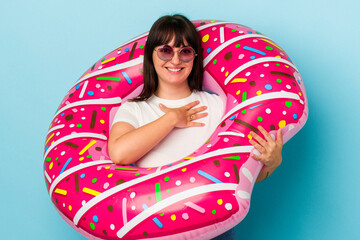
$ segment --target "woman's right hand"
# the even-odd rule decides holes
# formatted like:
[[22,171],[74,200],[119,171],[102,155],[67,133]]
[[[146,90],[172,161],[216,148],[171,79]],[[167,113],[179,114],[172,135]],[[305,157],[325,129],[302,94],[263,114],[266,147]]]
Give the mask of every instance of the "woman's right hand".
[[198,101],[195,101],[178,108],[169,108],[162,104],[159,104],[160,109],[167,114],[171,115],[173,117],[174,121],[174,126],[178,128],[197,127],[201,127],[205,125],[204,123],[194,122],[194,120],[202,118],[207,116],[209,114],[205,112],[204,112],[207,108],[208,107],[204,106],[193,108],[201,102],[197,100]]

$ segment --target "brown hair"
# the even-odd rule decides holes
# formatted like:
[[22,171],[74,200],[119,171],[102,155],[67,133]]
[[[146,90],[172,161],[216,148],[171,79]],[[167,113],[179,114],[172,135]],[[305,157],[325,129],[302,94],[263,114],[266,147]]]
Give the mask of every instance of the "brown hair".
[[193,23],[183,15],[175,14],[177,15],[167,15],[160,18],[154,23],[150,30],[145,47],[143,67],[144,83],[143,89],[139,96],[131,100],[134,101],[144,101],[150,98],[155,92],[158,86],[158,77],[153,64],[152,55],[155,47],[169,43],[174,38],[175,41],[174,46],[176,47],[185,46],[184,41],[196,51],[197,55],[193,61],[194,61],[192,70],[188,77],[188,84],[191,91],[202,91],[203,71],[203,61],[201,43],[200,37]]

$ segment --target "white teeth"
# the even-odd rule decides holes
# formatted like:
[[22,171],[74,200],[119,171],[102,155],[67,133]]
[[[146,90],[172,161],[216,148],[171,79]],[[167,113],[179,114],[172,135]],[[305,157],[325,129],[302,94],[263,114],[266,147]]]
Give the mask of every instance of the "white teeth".
[[182,69],[181,68],[177,69],[174,69],[166,68],[170,71],[174,72],[178,72]]

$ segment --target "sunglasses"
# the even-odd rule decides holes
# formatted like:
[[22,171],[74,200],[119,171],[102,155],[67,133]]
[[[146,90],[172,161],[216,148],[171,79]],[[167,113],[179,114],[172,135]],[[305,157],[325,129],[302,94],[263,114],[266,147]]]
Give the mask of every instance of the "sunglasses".
[[187,46],[182,48],[178,51],[175,51],[171,46],[167,45],[163,45],[153,50],[156,51],[159,58],[164,61],[170,61],[173,57],[175,53],[176,52],[178,52],[179,59],[183,62],[187,62],[185,63],[192,61],[197,55],[192,47]]

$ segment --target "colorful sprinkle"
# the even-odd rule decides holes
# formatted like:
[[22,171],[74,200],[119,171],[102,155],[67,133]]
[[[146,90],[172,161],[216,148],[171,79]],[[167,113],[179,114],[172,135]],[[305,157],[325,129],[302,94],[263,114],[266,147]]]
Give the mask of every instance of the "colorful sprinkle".
[[254,52],[264,56],[266,55],[266,53],[254,48],[248,46],[244,46],[243,49],[246,50]]
[[101,80],[116,81],[121,81],[121,78],[117,77],[103,76],[99,76],[101,77],[97,77],[96,80]]
[[216,183],[221,183],[223,182],[213,176],[201,170],[198,170],[198,174],[206,178],[211,181],[215,182]]
[[160,183],[156,183],[155,186],[155,190],[157,203],[158,202],[162,201],[161,200],[161,192]]
[[93,230],[95,230],[95,226],[94,223],[90,222],[90,228]]
[[272,90],[272,85],[268,84],[266,84],[265,87],[265,89],[270,90]]
[[171,220],[174,221],[176,220],[176,215],[174,214],[171,215]]
[[97,223],[99,220],[97,215],[94,215],[93,218],[92,218],[95,223]]

